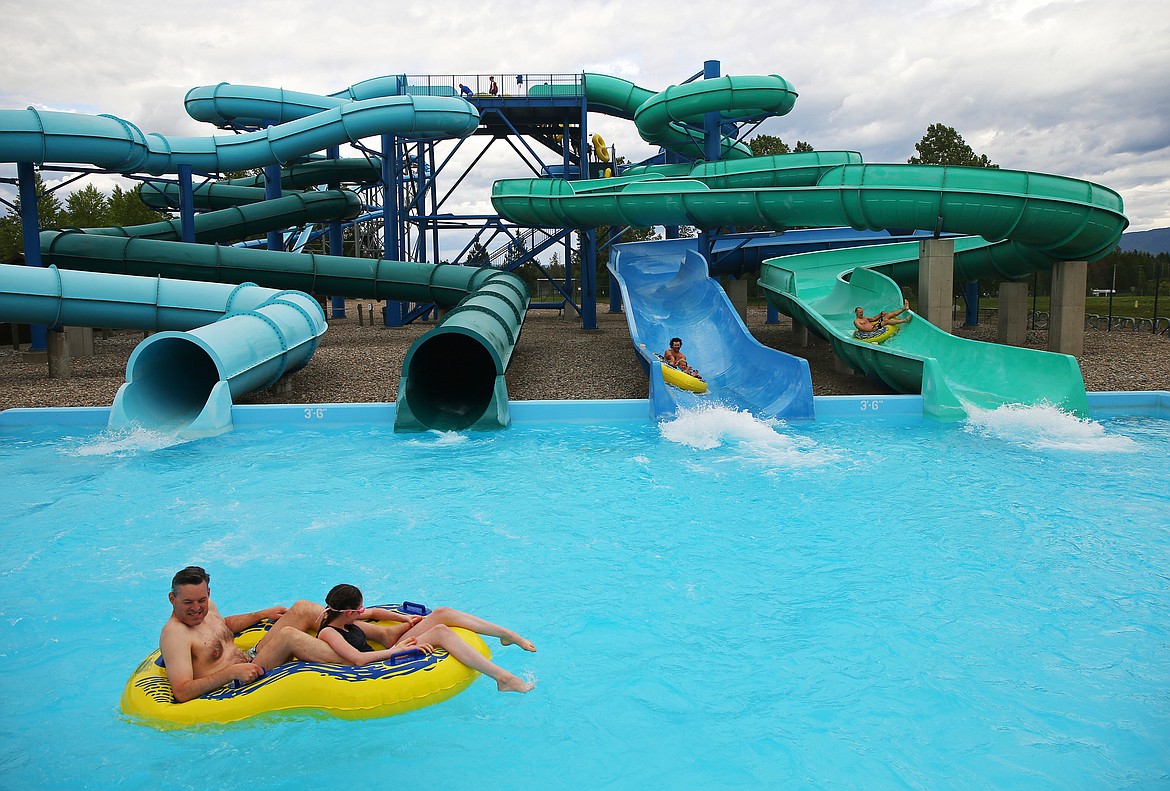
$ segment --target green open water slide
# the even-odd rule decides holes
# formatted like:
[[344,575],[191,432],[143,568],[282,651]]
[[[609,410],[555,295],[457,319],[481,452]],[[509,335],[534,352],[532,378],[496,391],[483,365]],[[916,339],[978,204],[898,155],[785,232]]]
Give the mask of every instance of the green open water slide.
[[[988,344],[954,336],[916,316],[882,344],[865,343],[852,338],[854,309],[860,306],[867,315],[901,306],[902,290],[891,276],[914,274],[919,260],[919,242],[903,242],[873,246],[803,253],[765,260],[759,282],[771,303],[830,342],[835,352],[854,369],[882,381],[898,392],[922,392],[924,412],[941,418],[962,417],[972,408],[993,409],[1007,403],[1050,404],[1083,415],[1088,407],[1080,370],[1075,357],[1017,347]],[[1015,257],[1010,242],[991,243],[979,237],[955,238],[956,269],[973,276],[1006,266],[1006,260]]]

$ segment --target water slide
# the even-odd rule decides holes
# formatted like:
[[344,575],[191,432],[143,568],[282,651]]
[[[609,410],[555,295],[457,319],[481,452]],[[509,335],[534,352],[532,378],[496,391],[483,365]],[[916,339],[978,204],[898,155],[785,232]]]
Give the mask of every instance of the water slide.
[[[504,374],[522,325],[528,297],[523,281],[508,273],[451,266],[297,254],[173,242],[177,223],[159,223],[127,233],[125,229],[105,229],[100,232],[45,232],[42,236],[43,261],[55,268],[236,283],[255,282],[275,288],[381,299],[430,301],[451,308],[437,327],[415,341],[404,360],[395,425],[397,429],[454,429],[508,425],[509,418]],[[314,113],[290,112],[293,120],[244,134],[199,138],[178,138],[144,134],[129,122],[114,117],[26,110],[0,110],[0,161],[85,164],[123,173],[172,174],[184,165],[209,173],[289,163],[330,147],[372,136],[391,133],[436,139],[470,135],[478,126],[478,110],[460,99],[407,94],[367,99],[344,98]],[[148,339],[154,351],[137,350],[127,375],[143,382],[172,377],[166,388],[136,387],[124,403],[126,417],[153,426],[177,419],[170,405],[191,403],[192,393],[173,399],[165,393],[186,387],[223,407],[222,393],[238,394],[237,383],[264,382],[263,378],[232,373],[219,390],[184,360],[194,343],[180,344]],[[219,241],[316,220],[350,217],[355,207],[352,193],[331,192],[313,196],[296,196],[204,214],[197,219],[196,235],[203,241]],[[108,284],[101,292],[72,294],[64,299],[90,302],[92,324],[113,327],[118,319],[99,320]],[[217,340],[239,348],[216,353],[243,366],[251,339],[223,337]],[[34,297],[12,293],[15,303]],[[329,181],[337,176],[324,165]],[[162,402],[149,402],[153,392]]]
[[[1081,180],[1032,172],[921,165],[865,165],[853,152],[820,152],[639,169],[620,178],[570,182],[541,179],[503,180],[494,185],[492,203],[500,214],[521,225],[587,227],[616,224],[643,226],[689,224],[705,230],[728,226],[763,226],[777,230],[842,226],[873,231],[899,229],[978,237],[1005,244],[964,246],[959,263],[962,278],[994,274],[1013,279],[1072,260],[1096,261],[1113,249],[1127,224],[1120,195],[1107,188]],[[927,412],[943,416],[963,414],[963,403],[990,405],[1047,401],[1083,411],[1084,388],[1075,359],[1062,355],[964,341],[929,326],[921,319],[894,344],[864,345],[842,336],[851,330],[840,314],[841,303],[889,309],[902,304],[894,280],[885,284],[868,269],[888,270],[901,283],[916,278],[917,247],[912,262],[905,247],[881,246],[850,260],[841,254],[822,254],[785,272],[784,258],[771,263],[762,282],[771,302],[829,339],[848,361],[903,391],[924,393]],[[746,99],[731,91],[709,93],[684,85],[642,100],[664,108],[654,116],[695,125],[705,111],[751,112],[765,106],[759,98]],[[671,312],[661,334],[686,336],[693,326],[677,322],[682,313]],[[644,321],[655,312],[627,304],[628,315],[642,317],[640,332],[649,334]],[[820,303],[826,283],[843,284],[831,303]],[[627,106],[643,96],[631,90]],[[763,370],[746,376],[768,376]]]
[[[636,352],[651,381],[649,396],[652,416],[657,420],[673,417],[680,407],[692,407],[716,398],[721,405],[750,410],[761,416],[800,420],[813,418],[812,382],[807,361],[764,346],[753,338],[717,281],[709,277],[705,258],[699,254],[694,238],[619,245],[611,255],[610,268],[627,305],[627,320]],[[682,338],[689,363],[699,369],[714,395],[692,393],[666,384],[658,357],[675,334]]]

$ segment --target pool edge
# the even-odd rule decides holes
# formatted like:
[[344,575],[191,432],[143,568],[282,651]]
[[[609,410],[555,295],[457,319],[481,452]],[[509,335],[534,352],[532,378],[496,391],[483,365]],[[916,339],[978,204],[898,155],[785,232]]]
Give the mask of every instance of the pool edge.
[[[394,402],[350,403],[236,405],[231,409],[235,429],[281,426],[297,426],[310,429],[360,425],[393,425],[395,410]],[[644,399],[578,401],[560,400],[515,401],[510,403],[512,424],[517,426],[556,423],[580,424],[650,422],[650,402]],[[814,401],[817,420],[923,420],[922,399],[920,395],[884,395],[880,396],[816,396]],[[54,426],[69,428],[104,428],[108,421],[110,407],[14,408],[0,411],[0,429]],[[1170,419],[1170,391],[1099,391],[1086,394],[1092,417],[1129,415]]]

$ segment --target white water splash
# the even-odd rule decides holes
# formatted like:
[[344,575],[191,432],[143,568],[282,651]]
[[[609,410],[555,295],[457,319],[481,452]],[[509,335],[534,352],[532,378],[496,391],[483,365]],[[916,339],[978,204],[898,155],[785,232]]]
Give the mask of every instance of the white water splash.
[[80,441],[77,447],[66,451],[69,455],[84,456],[123,456],[141,453],[149,453],[177,445],[187,441],[172,434],[139,427],[127,429],[113,429],[104,431],[92,437]]
[[1029,406],[1009,403],[994,410],[987,410],[967,405],[968,418],[964,426],[965,431],[987,437],[1006,441],[1029,449],[1111,453],[1130,453],[1139,451],[1142,446],[1128,437],[1108,434],[1100,423],[1063,411],[1052,405]]
[[423,439],[416,439],[410,440],[405,444],[416,446],[436,447],[460,445],[469,441],[469,435],[453,431],[446,432],[432,429],[426,432]]
[[665,439],[697,450],[706,451],[722,447],[733,449],[735,456],[772,467],[805,467],[822,465],[837,458],[837,454],[820,447],[813,439],[783,432],[787,424],[780,420],[761,419],[748,412],[717,406],[703,406],[698,408],[681,410],[675,419],[659,424],[659,430]]

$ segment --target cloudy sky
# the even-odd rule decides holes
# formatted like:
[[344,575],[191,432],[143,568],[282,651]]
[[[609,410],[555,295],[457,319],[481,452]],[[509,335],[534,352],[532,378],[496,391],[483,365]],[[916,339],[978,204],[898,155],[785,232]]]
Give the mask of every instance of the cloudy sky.
[[[1061,174],[1099,182],[1122,193],[1133,230],[1170,226],[1170,2],[1163,0],[837,0],[825,2],[675,0],[669,3],[495,0],[333,4],[303,0],[62,1],[35,5],[24,0],[0,0],[6,36],[0,67],[0,108],[37,108],[118,115],[149,131],[185,136],[212,133],[184,115],[182,100],[189,87],[224,81],[327,94],[369,77],[390,74],[608,73],[655,91],[690,78],[707,59],[720,60],[724,74],[781,74],[801,93],[792,114],[766,123],[759,131],[808,142],[819,150],[859,150],[868,162],[905,162],[931,122],[955,127],[976,151],[1003,167]],[[597,116],[589,122],[631,160],[651,154],[629,123]],[[496,158],[468,184],[486,199],[492,178],[529,175],[520,163]],[[14,176],[15,168],[0,165],[0,176]],[[0,184],[0,194],[11,198],[12,187]]]

